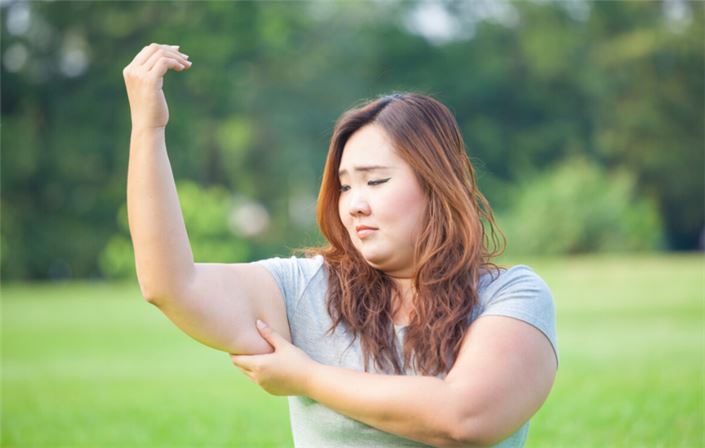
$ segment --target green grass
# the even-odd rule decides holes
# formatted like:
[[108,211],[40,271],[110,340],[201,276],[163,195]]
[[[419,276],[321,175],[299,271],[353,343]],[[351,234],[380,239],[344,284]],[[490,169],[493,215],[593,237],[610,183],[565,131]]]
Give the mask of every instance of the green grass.
[[209,446],[276,447],[292,445],[286,398],[273,397],[262,391],[234,367],[226,354],[202,346],[179,331],[154,307],[143,300],[136,285],[85,284],[8,286],[2,290],[2,446],[57,446],[76,447],[116,446]]
[[589,257],[566,260],[536,261],[531,264],[550,286],[556,303],[558,341],[561,358],[555,385],[547,401],[532,421],[527,446],[643,447],[705,447],[703,420],[705,336],[704,330],[705,264],[702,255],[666,256],[655,257]]
[[[2,446],[14,447],[37,446],[210,446],[275,447],[292,445],[285,398],[268,396],[231,365],[227,355],[205,348],[181,333],[158,310],[141,299],[136,285],[75,283],[55,285],[37,284],[4,286],[2,290]],[[702,256],[619,256],[520,261],[533,267],[550,285],[556,302],[558,335],[561,363],[553,392],[532,422],[527,447],[561,446],[686,447],[704,446],[703,416],[705,263]]]

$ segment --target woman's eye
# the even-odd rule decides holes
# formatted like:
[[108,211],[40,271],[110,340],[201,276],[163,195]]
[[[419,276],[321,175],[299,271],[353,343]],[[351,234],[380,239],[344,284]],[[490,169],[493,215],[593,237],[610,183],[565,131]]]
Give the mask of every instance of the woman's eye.
[[377,185],[382,184],[391,179],[389,178],[385,179],[375,180],[368,181],[368,185]]
[[[372,180],[368,181],[368,186],[373,186],[385,183],[386,182],[392,178],[388,178],[386,179]],[[342,185],[338,188],[341,193],[350,190],[351,187],[347,185]]]

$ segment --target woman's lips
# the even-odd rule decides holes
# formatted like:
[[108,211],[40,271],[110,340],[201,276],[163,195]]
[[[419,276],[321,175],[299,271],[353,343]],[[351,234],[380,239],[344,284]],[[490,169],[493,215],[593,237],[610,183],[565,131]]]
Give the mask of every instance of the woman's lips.
[[378,229],[364,226],[360,226],[356,228],[356,233],[359,238],[362,239],[366,238],[375,232]]
[[362,229],[356,232],[359,238],[362,239],[363,239],[369,236],[374,232],[376,231],[376,229],[372,229],[366,228],[367,229]]

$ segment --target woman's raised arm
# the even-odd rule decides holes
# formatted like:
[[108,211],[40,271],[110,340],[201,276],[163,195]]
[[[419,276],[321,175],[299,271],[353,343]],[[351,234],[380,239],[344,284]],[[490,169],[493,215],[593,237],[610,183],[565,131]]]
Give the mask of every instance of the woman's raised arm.
[[135,253],[137,274],[144,298],[157,301],[181,291],[194,273],[194,262],[166,149],[165,130],[169,117],[168,108],[162,88],[164,75],[170,69],[180,71],[191,65],[175,47],[152,44],[143,49],[123,71],[130,106],[132,123],[127,185],[128,220]]
[[143,296],[158,308],[181,329],[198,341],[215,348],[232,353],[271,353],[271,348],[259,335],[255,327],[256,318],[270,319],[273,326],[289,339],[289,330],[282,295],[270,274],[260,266],[241,264],[195,264],[189,241],[166,148],[165,129],[170,115],[162,88],[164,77],[168,70],[183,71],[191,66],[187,56],[179,52],[177,47],[165,45],[151,44],[140,51],[123,72],[130,105],[132,125],[127,185],[127,202],[129,226],[135,253],[137,276]]

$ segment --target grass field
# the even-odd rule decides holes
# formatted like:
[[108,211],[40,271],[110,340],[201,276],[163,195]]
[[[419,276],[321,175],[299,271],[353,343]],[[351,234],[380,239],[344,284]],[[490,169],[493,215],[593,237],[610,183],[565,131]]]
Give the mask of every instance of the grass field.
[[[231,365],[228,355],[205,348],[181,333],[158,310],[141,299],[136,284],[74,283],[60,284],[3,285],[2,294],[2,447],[44,446],[81,447],[116,446],[203,446],[284,447],[292,445],[286,399],[267,395]],[[558,338],[561,362],[554,390],[541,410],[532,420],[527,447],[705,447],[703,403],[705,370],[705,260],[702,255],[668,256],[587,257],[545,260],[521,260],[535,269],[550,285],[556,301]]]

